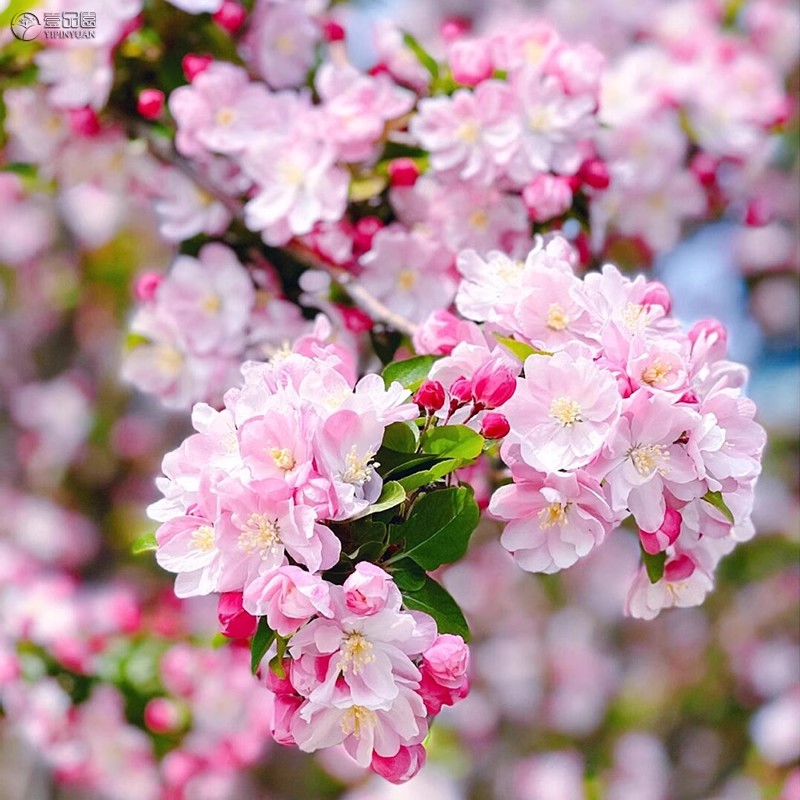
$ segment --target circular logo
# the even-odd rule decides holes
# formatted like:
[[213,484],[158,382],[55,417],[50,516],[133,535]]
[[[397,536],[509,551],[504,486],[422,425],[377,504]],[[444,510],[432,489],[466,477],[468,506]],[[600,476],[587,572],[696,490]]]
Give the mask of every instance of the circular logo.
[[25,41],[30,41],[38,37],[42,30],[42,26],[39,21],[36,15],[30,12],[22,12],[13,17],[11,23],[11,30],[13,34],[17,39]]

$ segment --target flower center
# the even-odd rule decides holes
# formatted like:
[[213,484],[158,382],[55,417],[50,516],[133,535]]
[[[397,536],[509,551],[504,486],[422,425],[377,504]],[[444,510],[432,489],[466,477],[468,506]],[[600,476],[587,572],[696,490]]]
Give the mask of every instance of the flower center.
[[275,50],[283,55],[292,55],[296,49],[294,38],[289,33],[284,33],[276,38],[274,44]]
[[483,232],[487,229],[489,222],[489,217],[486,211],[479,209],[472,212],[469,217],[469,222],[473,229],[479,232]]
[[374,470],[374,465],[370,463],[373,456],[374,455],[368,452],[362,456],[358,456],[357,446],[353,445],[350,451],[345,458],[345,468],[340,477],[343,482],[360,486],[370,478]]
[[215,120],[218,126],[223,127],[228,127],[236,120],[236,112],[231,107],[222,107],[217,112],[215,116]]
[[169,376],[175,376],[181,371],[183,364],[183,356],[180,351],[173,347],[168,345],[161,345],[156,348],[155,361],[157,369],[162,373]]
[[269,454],[278,468],[285,472],[291,470],[295,467],[296,463],[292,453],[288,448],[276,448],[274,447],[269,449]]
[[202,307],[205,312],[211,315],[214,315],[218,313],[222,305],[219,297],[215,294],[210,294],[202,301]]
[[341,720],[341,729],[346,734],[352,734],[358,739],[360,739],[364,728],[371,728],[375,726],[377,721],[377,716],[375,712],[363,706],[354,705],[346,711]]
[[561,526],[565,524],[566,520],[566,505],[560,503],[554,502],[542,508],[538,513],[539,525],[540,529],[547,529],[556,526]]
[[376,657],[372,653],[373,646],[360,632],[350,632],[344,640],[340,649],[340,658],[337,664],[337,669],[343,672],[351,671],[355,675],[361,674],[366,665],[374,661]]
[[215,549],[215,534],[213,528],[207,525],[202,525],[195,530],[191,536],[190,549],[206,553]]
[[657,359],[641,373],[641,380],[651,386],[663,382],[666,377],[671,373],[671,366],[661,359]]
[[412,269],[404,268],[398,273],[397,280],[397,288],[403,291],[408,291],[415,286],[417,279],[417,275]]
[[544,105],[536,108],[528,114],[527,122],[529,130],[535,133],[540,133],[549,130],[552,126],[552,115],[550,109]]
[[304,172],[297,165],[289,161],[285,160],[279,163],[277,169],[278,177],[280,181],[290,186],[298,188],[304,183]]
[[479,128],[475,121],[469,120],[461,124],[458,129],[456,135],[459,140],[467,144],[472,144],[476,142],[479,136]]
[[549,416],[557,421],[561,426],[566,427],[573,425],[574,423],[583,421],[581,416],[582,410],[578,402],[572,398],[568,397],[559,397],[552,401],[549,412]]
[[264,514],[254,513],[249,516],[245,527],[241,530],[238,540],[239,548],[249,555],[258,555],[265,560],[271,553],[281,548],[281,541],[279,535],[280,529],[276,520],[269,520]]
[[655,471],[662,475],[669,471],[669,465],[666,463],[669,459],[669,453],[663,445],[651,444],[653,445],[642,445],[632,448],[628,453],[637,472],[643,476],[649,476]]
[[549,307],[546,317],[546,326],[550,329],[556,331],[561,331],[565,330],[570,320],[562,306],[558,303],[552,303]]

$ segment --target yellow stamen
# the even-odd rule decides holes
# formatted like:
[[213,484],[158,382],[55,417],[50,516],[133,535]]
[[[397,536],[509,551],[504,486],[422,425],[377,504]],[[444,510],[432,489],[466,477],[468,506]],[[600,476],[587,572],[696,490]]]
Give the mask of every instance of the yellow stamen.
[[566,427],[573,425],[574,423],[583,421],[581,416],[582,410],[578,402],[569,397],[560,397],[554,399],[551,404],[549,412],[549,416],[557,421],[561,426]]
[[207,525],[202,525],[195,530],[191,536],[190,549],[206,553],[214,550],[216,545],[214,529]]
[[280,549],[282,544],[279,536],[280,530],[276,520],[269,520],[264,514],[253,513],[248,518],[245,528],[241,530],[238,540],[239,548],[249,555],[258,555],[265,560],[271,553]]
[[561,526],[565,524],[566,520],[566,506],[556,502],[553,502],[543,508],[538,512],[539,526],[542,530],[555,526]]
[[565,330],[570,321],[569,317],[562,306],[558,303],[552,303],[549,307],[546,317],[546,326],[550,329],[556,331],[561,331]]

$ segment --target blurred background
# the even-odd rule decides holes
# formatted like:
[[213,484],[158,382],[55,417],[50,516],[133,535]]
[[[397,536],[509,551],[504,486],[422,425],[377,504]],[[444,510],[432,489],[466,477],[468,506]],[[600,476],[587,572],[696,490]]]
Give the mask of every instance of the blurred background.
[[[700,608],[667,611],[650,623],[622,618],[627,582],[639,559],[635,538],[621,534],[560,577],[520,573],[498,542],[498,528],[485,522],[466,560],[446,571],[442,579],[468,614],[472,630],[473,691],[463,703],[442,713],[430,736],[428,765],[417,778],[399,788],[365,776],[334,755],[312,758],[272,743],[269,734],[270,699],[254,691],[247,649],[219,645],[214,599],[179,602],[150,555],[131,555],[131,543],[154,527],[145,515],[163,454],[177,445],[190,429],[186,413],[167,411],[155,397],[135,391],[119,378],[139,276],[167,270],[175,249],[160,236],[152,189],[153,165],[140,143],[114,133],[93,138],[53,115],[34,87],[35,72],[19,75],[19,42],[10,36],[5,15],[0,40],[0,91],[4,95],[0,167],[0,715],[0,800],[116,798],[418,800],[598,800],[798,800],[800,796],[800,288],[797,102],[800,13],[795,4],[758,0],[733,4],[744,29],[786,79],[794,113],[776,157],[758,179],[771,213],[748,221],[737,208],[713,223],[684,226],[678,243],[650,262],[633,259],[629,267],[649,270],[673,292],[674,314],[686,324],[714,316],[728,327],[731,357],[749,365],[751,395],[770,437],[753,517],[758,533],[721,562],[715,590]],[[651,16],[674,5],[678,32],[689,4],[655,0],[554,1],[524,6],[516,2],[364,0],[338,6],[354,62],[369,68],[378,58],[371,33],[373,23],[393,19],[436,53],[443,20],[460,19],[477,32],[522,14],[539,14],[571,41],[592,41],[613,62],[635,44]],[[76,2],[72,6],[101,11],[101,3]]]

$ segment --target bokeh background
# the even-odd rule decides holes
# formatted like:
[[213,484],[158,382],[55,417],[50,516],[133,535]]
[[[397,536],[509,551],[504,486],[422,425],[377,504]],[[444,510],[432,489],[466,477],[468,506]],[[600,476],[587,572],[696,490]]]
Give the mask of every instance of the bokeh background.
[[[762,179],[773,209],[767,221],[746,225],[738,214],[685,232],[681,242],[649,267],[672,291],[675,315],[685,323],[716,316],[729,328],[730,355],[751,368],[750,393],[770,437],[754,513],[757,535],[722,561],[715,591],[700,608],[667,611],[651,623],[622,618],[627,580],[639,558],[635,538],[620,531],[592,556],[559,577],[522,574],[498,544],[496,527],[486,522],[465,561],[447,570],[442,579],[467,612],[473,631],[473,690],[465,702],[442,713],[430,737],[428,766],[411,783],[399,788],[366,777],[335,757],[311,758],[271,743],[268,702],[250,680],[247,650],[219,645],[214,601],[178,602],[150,555],[132,556],[131,543],[153,527],[145,515],[162,455],[187,435],[188,419],[119,380],[137,276],[168,268],[173,249],[158,237],[145,152],[122,136],[95,140],[68,133],[58,177],[28,166],[14,152],[0,151],[0,643],[0,799],[169,797],[296,800],[303,798],[481,800],[668,800],[797,800],[800,796],[800,450],[800,258],[798,254],[797,67],[800,13],[792,3],[738,2],[736,12],[779,16],[767,46],[786,77],[795,112],[778,160]],[[471,19],[477,30],[498,16],[521,13],[518,2],[376,1],[343,5],[353,60],[366,66],[375,58],[367,28],[376,19],[394,18],[426,43],[448,15]],[[638,25],[668,0],[554,1],[530,6],[572,40],[591,40],[612,58],[632,45]],[[18,48],[4,19],[0,40],[0,93],[19,85]],[[54,124],[44,105],[29,110],[24,136],[45,149]],[[3,146],[19,133],[4,110]],[[166,785],[183,785],[185,794],[169,794]]]

